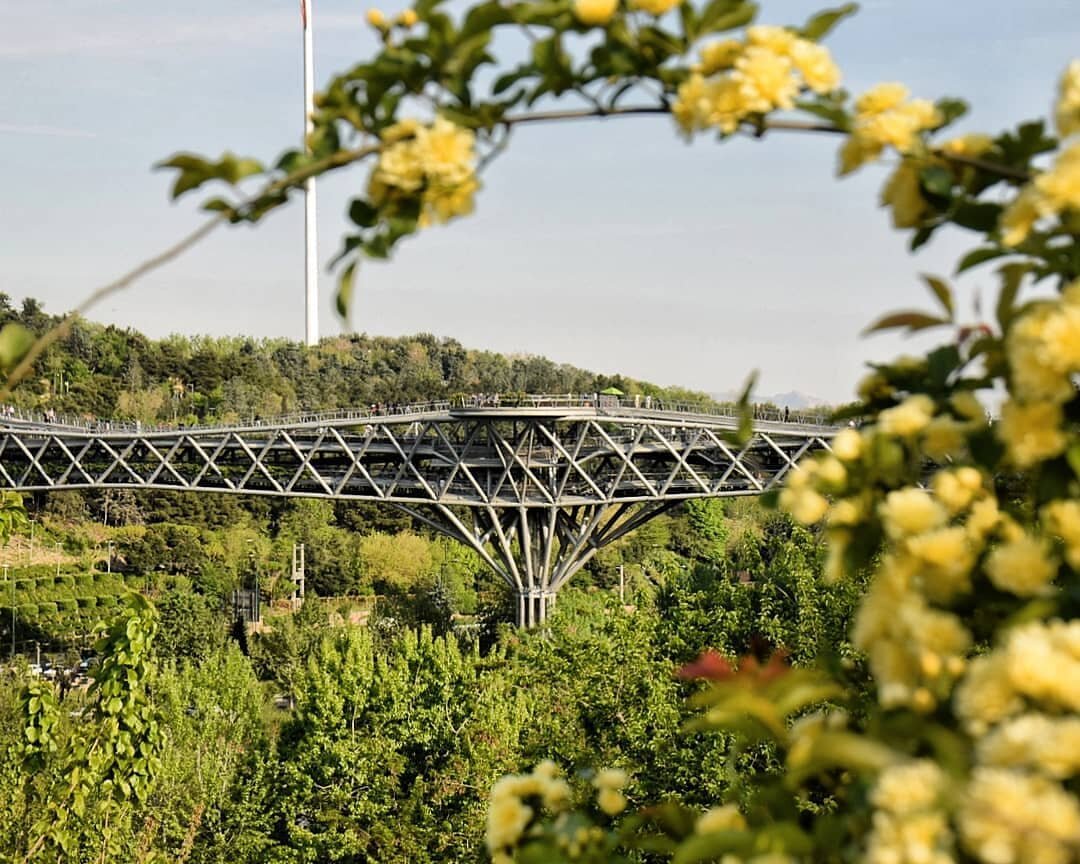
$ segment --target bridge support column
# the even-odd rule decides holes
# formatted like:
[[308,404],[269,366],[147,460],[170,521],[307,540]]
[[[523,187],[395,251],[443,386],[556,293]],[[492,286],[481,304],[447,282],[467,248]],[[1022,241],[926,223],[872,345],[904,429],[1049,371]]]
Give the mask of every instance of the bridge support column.
[[555,592],[535,591],[528,591],[516,594],[516,625],[523,628],[529,628],[544,625],[555,604],[556,596]]
[[603,548],[679,502],[661,501],[644,504],[608,503],[573,506],[472,506],[458,510],[436,504],[429,511],[402,504],[395,505],[428,526],[473,548],[488,567],[504,580],[515,596],[515,620],[519,627],[528,628],[544,625],[551,613],[558,591]]

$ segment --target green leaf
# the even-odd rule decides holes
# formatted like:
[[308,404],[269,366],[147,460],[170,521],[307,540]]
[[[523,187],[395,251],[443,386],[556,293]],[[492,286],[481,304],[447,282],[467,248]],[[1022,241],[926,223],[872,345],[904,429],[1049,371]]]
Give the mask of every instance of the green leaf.
[[1066,458],[1075,475],[1080,479],[1080,443],[1075,443],[1070,446],[1066,452]]
[[953,175],[948,169],[938,165],[931,165],[920,169],[919,178],[921,187],[928,193],[945,198],[950,197],[953,186]]
[[922,278],[948,314],[951,320],[954,315],[954,305],[950,287],[945,281],[937,277],[926,274],[922,274]]
[[956,269],[957,275],[982,263],[1010,254],[1010,250],[999,248],[1001,247],[980,247],[970,252],[961,259]]
[[829,101],[813,100],[799,100],[794,104],[797,109],[829,121],[839,128],[845,130],[849,129],[851,120],[850,116],[842,104]]
[[909,245],[910,251],[915,251],[928,242],[936,230],[939,225],[927,225],[920,228],[913,235]]
[[536,74],[536,68],[531,64],[525,64],[512,71],[505,74],[496,79],[492,89],[493,95],[498,95],[504,92],[519,81],[525,78]]
[[0,329],[0,369],[7,371],[13,368],[26,354],[35,341],[34,335],[22,324],[15,322],[9,322]]
[[969,107],[968,102],[957,98],[948,97],[939,99],[935,102],[935,106],[938,112],[942,117],[942,122],[937,128],[947,125],[967,114]]
[[364,228],[372,227],[377,222],[379,214],[379,210],[364,199],[356,198],[351,203],[349,209],[349,217],[352,222],[358,226]]
[[698,36],[710,33],[723,32],[747,25],[755,19],[758,11],[758,4],[751,2],[737,2],[737,0],[711,0],[702,11],[698,26]]
[[951,324],[949,320],[917,311],[903,311],[885,315],[863,330],[861,335],[865,336],[875,332],[879,332],[891,329],[905,328],[910,332],[915,332],[933,327]]
[[353,260],[343,270],[338,282],[338,290],[335,297],[335,302],[337,313],[343,320],[347,317],[352,299],[357,261]]
[[550,24],[553,19],[566,10],[567,6],[565,2],[525,2],[518,4],[511,8],[511,14],[516,22],[522,24],[545,25]]
[[1003,207],[1001,205],[990,202],[964,203],[956,209],[952,216],[952,221],[959,226],[983,233],[988,233],[997,227]]
[[835,8],[824,10],[811,17],[800,31],[802,37],[814,41],[818,41],[825,37],[841,20],[852,15],[857,12],[859,8],[857,3],[851,2]]
[[463,23],[460,36],[463,40],[480,33],[485,32],[490,33],[491,29],[499,25],[513,22],[515,18],[512,10],[505,7],[497,0],[489,0],[489,2],[483,3],[472,8],[467,14]]
[[999,271],[1002,278],[1002,286],[996,306],[996,317],[1002,333],[1006,333],[1015,313],[1015,303],[1023,278],[1030,270],[1029,265],[1016,263],[1003,266]]
[[934,350],[927,355],[928,367],[928,375],[933,385],[939,388],[944,388],[951,374],[960,366],[961,360],[958,348],[954,345],[945,345]]
[[682,842],[671,859],[672,864],[693,864],[716,860],[728,854],[744,856],[752,852],[754,835],[747,831],[725,830],[692,835]]

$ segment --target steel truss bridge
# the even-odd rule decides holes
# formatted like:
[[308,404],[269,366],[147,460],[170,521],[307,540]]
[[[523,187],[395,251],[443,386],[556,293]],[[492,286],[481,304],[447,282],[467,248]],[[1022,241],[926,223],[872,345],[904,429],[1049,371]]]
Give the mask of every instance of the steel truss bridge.
[[378,502],[398,508],[432,529],[470,546],[517,593],[517,623],[527,627],[544,621],[559,589],[602,548],[682,501],[713,497],[756,495],[774,488],[804,453],[825,447],[835,429],[822,423],[756,420],[749,442],[733,443],[738,417],[687,406],[643,407],[640,400],[546,396],[520,398],[514,406],[487,399],[395,406],[393,410],[295,416],[241,425],[145,429],[132,425],[95,423],[92,427],[0,417],[0,488],[24,492],[121,488],[189,491]]

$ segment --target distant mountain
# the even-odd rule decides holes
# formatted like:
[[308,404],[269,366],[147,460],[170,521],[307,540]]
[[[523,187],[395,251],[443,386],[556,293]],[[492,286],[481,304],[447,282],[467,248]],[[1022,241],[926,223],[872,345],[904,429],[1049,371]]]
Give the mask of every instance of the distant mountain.
[[[785,393],[771,394],[754,394],[754,401],[758,403],[772,403],[782,408],[786,407],[797,410],[831,404],[826,400],[797,391],[790,391]],[[708,394],[717,401],[736,401],[740,395],[738,391],[725,391]]]

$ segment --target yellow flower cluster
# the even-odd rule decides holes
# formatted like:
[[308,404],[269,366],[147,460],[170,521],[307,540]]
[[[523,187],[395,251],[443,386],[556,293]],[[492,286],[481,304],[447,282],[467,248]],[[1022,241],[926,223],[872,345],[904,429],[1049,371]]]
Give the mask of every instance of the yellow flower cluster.
[[1068,621],[1055,620],[1050,622],[1036,621],[1014,628],[1008,633],[1002,646],[991,653],[973,660],[965,677],[956,689],[954,708],[970,733],[977,737],[984,735],[997,723],[1022,713],[1028,703],[1055,712],[1080,710],[1080,620]]
[[[931,208],[923,196],[920,183],[920,174],[923,167],[934,165],[951,170],[955,176],[959,174],[960,166],[945,158],[929,155],[921,157],[909,156],[903,157],[882,188],[879,201],[881,206],[890,208],[894,227],[899,229],[917,227]],[[978,157],[993,145],[992,139],[985,135],[969,134],[946,142],[937,149],[947,156],[959,156]]]
[[982,767],[975,770],[958,816],[959,833],[965,847],[981,861],[997,864],[1024,864],[1028,862],[1063,864],[1076,860],[1076,851],[1080,841],[1080,810],[1076,798],[1063,789],[1060,784],[1043,776],[1012,770]]
[[819,44],[801,38],[786,28],[771,26],[754,26],[747,29],[745,41],[725,40],[706,45],[702,50],[702,62],[679,88],[672,111],[680,127],[688,136],[698,131],[715,128],[725,135],[733,133],[744,120],[753,115],[763,115],[777,109],[790,109],[801,90],[808,89],[818,93],[829,93],[840,85],[840,72],[827,49]]
[[426,225],[471,213],[474,205],[474,195],[479,186],[475,171],[476,154],[474,133],[440,117],[428,126],[412,119],[401,121],[383,132],[384,148],[369,181],[368,196],[376,207],[396,197],[420,196],[422,204],[420,223]]
[[629,4],[631,8],[643,11],[655,16],[660,16],[665,14],[681,4],[682,0],[629,0]]
[[544,761],[537,765],[531,774],[503,776],[493,787],[490,796],[487,818],[486,843],[495,860],[501,855],[508,861],[506,850],[516,845],[523,835],[536,814],[535,806],[526,803],[527,798],[535,805],[542,805],[550,810],[555,811],[565,808],[570,802],[570,790],[568,784],[559,777],[557,767],[551,761]]
[[1008,246],[1016,246],[1025,240],[1040,219],[1052,218],[1067,210],[1080,209],[1080,142],[1071,145],[1060,154],[1050,169],[1040,174],[1024,187],[1002,214],[1000,224],[1002,243]]
[[1080,132],[1080,60],[1074,60],[1068,66],[1061,79],[1059,89],[1059,99],[1056,106],[1055,116],[1058,133],[1063,138],[1070,136],[1075,133]]
[[932,568],[923,569],[913,556],[887,555],[859,608],[852,636],[855,646],[866,653],[877,684],[879,700],[884,707],[908,706],[920,711],[931,711],[964,668],[964,659],[971,645],[970,633],[955,614],[931,607],[918,588],[918,583],[931,577]]
[[1012,324],[1007,337],[1006,348],[1011,378],[1010,387],[1013,397],[1003,406],[1001,423],[997,426],[997,434],[1006,445],[1010,458],[1018,467],[1025,468],[1064,452],[1068,442],[1062,427],[1064,417],[1061,405],[1077,395],[1072,376],[1080,371],[1080,281],[1066,288],[1059,299],[1034,304]]
[[1064,547],[1064,556],[1066,561],[1073,570],[1080,572],[1080,502],[1073,500],[1058,500],[1049,503],[1042,509],[1042,520],[1044,528],[1050,536],[1060,539]]
[[609,816],[615,816],[624,811],[628,803],[622,791],[629,781],[628,777],[625,772],[619,769],[607,769],[597,773],[593,780],[593,784],[597,791],[597,804],[602,811]]
[[840,151],[839,172],[841,176],[852,172],[868,162],[876,160],[889,147],[902,154],[913,153],[921,144],[920,132],[942,125],[942,116],[929,100],[910,99],[908,89],[899,83],[882,83],[857,98],[855,105],[856,113],[851,132]]
[[695,825],[695,832],[703,834],[721,831],[738,830],[746,830],[747,826],[746,820],[736,806],[732,804],[728,804],[711,808],[699,817]]
[[917,760],[888,768],[881,773],[871,794],[871,801],[876,809],[873,815],[873,826],[869,836],[865,861],[869,864],[952,864],[952,834],[948,826],[947,816],[939,806],[945,787],[945,778],[940,768],[930,760]]
[[1080,773],[1080,717],[1051,717],[1041,713],[1031,712],[1007,721],[979,741],[977,754],[980,764],[994,767],[1032,769],[1058,779],[1067,779]]
[[618,0],[574,0],[573,7],[574,14],[581,23],[591,26],[602,26],[607,24],[613,16],[618,7]]

